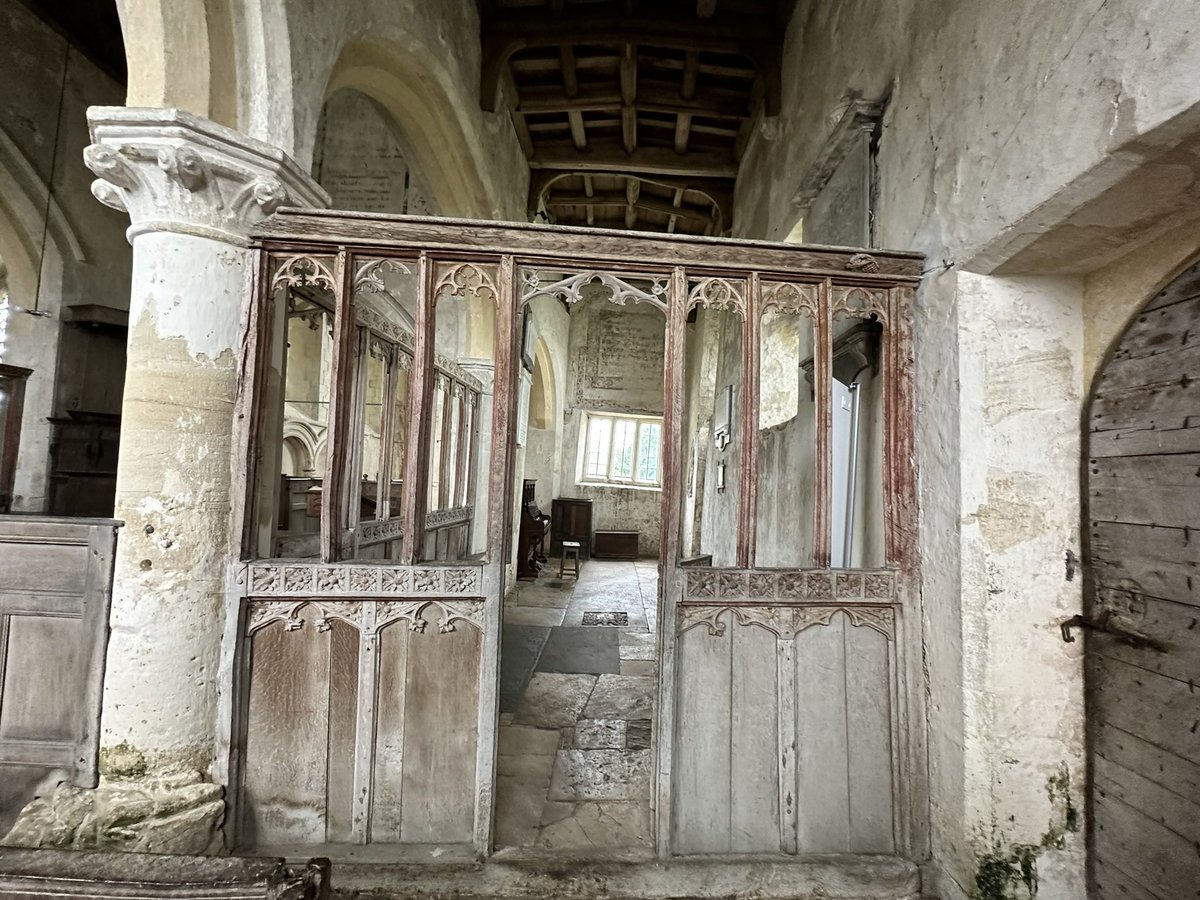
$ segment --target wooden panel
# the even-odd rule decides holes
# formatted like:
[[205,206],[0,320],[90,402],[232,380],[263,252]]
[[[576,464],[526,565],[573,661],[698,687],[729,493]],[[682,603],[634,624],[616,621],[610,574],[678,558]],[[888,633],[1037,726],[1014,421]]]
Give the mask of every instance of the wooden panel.
[[1093,774],[1096,788],[1102,796],[1116,800],[1178,834],[1192,844],[1200,843],[1200,795],[1183,796],[1135,771],[1098,756],[1093,766]]
[[[676,680],[678,687],[675,742],[677,747],[673,825],[674,829],[673,847],[678,854],[730,852],[731,766],[730,726],[732,630],[739,626],[728,624],[723,635],[713,635],[703,626],[687,630],[678,640]],[[733,616],[726,612],[725,619],[732,620]]]
[[1089,530],[1093,581],[1098,587],[1130,590],[1200,607],[1200,541],[1194,541],[1183,528],[1154,528],[1127,523],[1093,522]]
[[883,634],[867,626],[850,627],[848,622],[844,630],[846,667],[846,720],[848,758],[847,762],[850,818],[850,851],[860,853],[891,853],[895,848],[893,829],[893,796],[889,656],[889,642]]
[[1119,487],[1093,482],[1090,492],[1090,517],[1104,521],[1117,521],[1150,525],[1195,528],[1200,527],[1200,485],[1185,487],[1174,485],[1163,486],[1143,484]]
[[1138,735],[1162,748],[1193,762],[1200,763],[1200,729],[1193,728],[1200,719],[1200,693],[1196,693],[1194,685],[1158,675],[1122,662],[1106,660],[1090,686],[1095,693],[1100,721],[1108,722],[1130,733]]
[[1134,878],[1137,883],[1153,894],[1173,900],[1194,895],[1196,885],[1200,883],[1200,857],[1193,844],[1171,829],[1145,816],[1117,799],[1105,796],[1097,789],[1093,801],[1094,826],[1097,840],[1102,846],[1101,857]]
[[[302,628],[289,632],[281,622],[269,625],[253,635],[244,795],[246,822],[241,842],[253,845],[325,842],[326,834],[326,781],[329,723],[330,635],[318,631],[309,620]],[[311,620],[316,618],[310,607],[301,613]]]
[[1137,736],[1121,730],[1111,724],[1101,723],[1093,732],[1093,752],[1119,766],[1138,771],[1157,784],[1168,787],[1176,793],[1192,797],[1200,797],[1200,764],[1186,760]]
[[1089,436],[1088,453],[1095,458],[1126,455],[1135,456],[1140,454],[1200,452],[1200,423],[1193,420],[1185,427],[1147,429],[1136,425],[1112,427],[1107,430],[1092,432]]
[[1100,591],[1098,606],[1119,610],[1114,620],[1141,635],[1161,643],[1163,652],[1144,646],[1133,646],[1103,632],[1091,635],[1089,651],[1105,659],[1115,660],[1187,683],[1196,679],[1198,673],[1195,655],[1187,651],[1189,632],[1200,626],[1200,608],[1137,594],[1132,595],[1121,592]]
[[97,779],[97,754],[102,683],[117,522],[106,519],[68,519],[26,516],[0,517],[0,786],[0,835],[5,831],[39,786],[67,780],[81,787],[94,787]]
[[1141,886],[1129,875],[1118,868],[1107,859],[1098,857],[1093,860],[1093,882],[1090,897],[1094,900],[1172,900],[1174,899],[1152,893]]
[[374,771],[374,797],[369,834],[370,840],[376,842],[396,842],[400,840],[401,821],[402,780],[404,757],[405,682],[407,667],[407,651],[410,632],[403,622],[383,629],[379,634],[378,644],[380,648],[376,737]]
[[339,620],[331,620],[329,636],[330,650],[330,664],[328,680],[328,714],[327,803],[327,840],[334,842],[349,842],[352,835],[352,802],[354,795],[354,776],[356,724],[358,702],[359,652],[360,635],[356,628]]
[[798,847],[800,853],[836,852],[850,850],[850,780],[847,762],[850,750],[846,728],[846,629],[851,627],[845,616],[838,614],[827,625],[806,629],[796,636],[796,744]]
[[8,618],[7,652],[0,667],[4,676],[0,696],[0,739],[76,742],[80,735],[79,710],[80,700],[85,694],[88,635],[83,620],[42,616],[19,615]]
[[779,815],[779,765],[777,756],[779,720],[779,694],[776,658],[777,636],[758,626],[731,625],[732,641],[730,747],[730,851],[735,852],[777,852],[781,850]]
[[409,635],[405,697],[404,759],[401,800],[401,840],[409,843],[471,842],[474,812],[481,634],[477,629],[459,624],[455,631],[442,634],[431,624],[425,632],[414,632]]
[[27,541],[7,541],[0,537],[0,567],[3,571],[3,578],[0,582],[0,592],[15,600],[17,595],[28,593],[41,594],[61,593],[76,596],[84,591],[88,570],[88,544],[38,543]]

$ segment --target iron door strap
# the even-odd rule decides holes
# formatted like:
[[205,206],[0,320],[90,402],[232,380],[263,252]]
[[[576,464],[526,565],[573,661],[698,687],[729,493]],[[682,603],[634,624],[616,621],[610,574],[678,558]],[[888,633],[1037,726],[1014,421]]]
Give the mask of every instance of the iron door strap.
[[1075,637],[1071,632],[1072,628],[1078,627],[1110,635],[1120,642],[1136,648],[1151,649],[1161,653],[1167,652],[1167,646],[1152,638],[1120,627],[1112,623],[1112,610],[1104,610],[1096,618],[1090,618],[1084,615],[1076,615],[1064,621],[1060,625],[1063,641],[1069,643],[1075,642]]

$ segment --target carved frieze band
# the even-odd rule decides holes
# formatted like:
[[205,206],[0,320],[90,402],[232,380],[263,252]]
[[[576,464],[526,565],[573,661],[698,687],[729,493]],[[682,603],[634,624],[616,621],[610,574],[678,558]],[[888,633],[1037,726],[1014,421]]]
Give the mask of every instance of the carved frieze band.
[[403,536],[403,521],[399,517],[385,520],[364,523],[359,525],[359,538],[361,543],[374,543],[382,541],[398,539]]
[[478,597],[482,589],[482,574],[479,568],[457,567],[383,566],[289,563],[251,563],[247,568],[246,582],[248,595],[252,597],[299,596],[398,596]]
[[827,570],[797,570],[789,571],[698,568],[685,570],[684,602],[710,603],[714,600],[747,603],[762,603],[774,600],[785,602],[814,603],[839,602],[893,602],[897,599],[895,572],[883,570],[855,571]]
[[484,600],[341,600],[285,599],[281,600],[250,600],[246,629],[247,636],[275,622],[282,622],[287,631],[298,631],[310,623],[320,632],[330,631],[332,619],[345,622],[362,632],[373,634],[392,624],[403,623],[413,632],[425,632],[430,621],[436,621],[438,633],[455,632],[457,623],[463,622],[483,630]]
[[390,340],[402,347],[409,360],[410,369],[414,342],[412,333],[403,325],[389,320],[377,311],[359,305],[355,310],[355,319],[358,324],[383,337]]
[[742,626],[757,626],[772,632],[781,639],[789,640],[810,627],[829,625],[838,613],[844,613],[853,626],[871,628],[881,633],[891,642],[895,636],[895,610],[886,606],[750,606],[696,605],[679,607],[676,631],[680,634],[703,625],[711,636],[724,636],[730,621]]
[[427,529],[439,528],[453,525],[468,524],[472,516],[473,507],[465,506],[448,509],[431,511],[426,513],[425,520]]

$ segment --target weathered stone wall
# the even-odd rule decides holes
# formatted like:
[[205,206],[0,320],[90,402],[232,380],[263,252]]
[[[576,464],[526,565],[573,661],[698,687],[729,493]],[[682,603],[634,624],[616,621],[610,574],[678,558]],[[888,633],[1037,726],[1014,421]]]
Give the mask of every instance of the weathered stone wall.
[[410,0],[394,3],[315,5],[293,1],[287,3],[294,110],[294,144],[284,147],[304,166],[313,158],[319,114],[326,98],[341,88],[353,88],[371,97],[389,112],[412,155],[407,162],[424,175],[430,202],[444,215],[505,219],[525,219],[528,169],[505,107],[493,114],[481,112],[478,95],[480,55],[477,6],[469,0],[429,3]]
[[1080,420],[1091,372],[1124,321],[1197,247],[1184,228],[1200,177],[1187,157],[1156,167],[1156,156],[1200,129],[1196,122],[1200,89],[1190,76],[1200,61],[1186,9],[1174,2],[1096,2],[1052,9],[1031,0],[991,6],[860,2],[800,4],[786,37],[783,108],[775,140],[754,137],[742,164],[735,214],[736,234],[782,239],[797,224],[791,198],[830,130],[837,105],[849,94],[888,99],[879,146],[876,232],[879,245],[924,251],[931,267],[952,264],[925,277],[916,312],[922,580],[933,864],[927,873],[930,891],[950,899],[992,889],[1027,896],[1021,866],[1033,867],[1042,897],[1083,897],[1083,839],[1078,830],[1084,783],[1082,673],[1076,649],[1063,646],[1055,625],[1081,608],[1080,586],[1064,579],[1063,554],[1079,547]]
[[313,162],[313,176],[330,194],[332,206],[338,209],[412,215],[438,215],[438,210],[425,183],[423,175],[405,161],[413,154],[403,146],[403,135],[386,110],[361,92],[347,89],[338,91],[327,99],[320,120]]
[[[6,4],[0,12],[0,61],[6,86],[0,97],[0,268],[5,269],[10,303],[24,310],[38,310],[44,317],[17,310],[10,314],[5,363],[35,370],[28,380],[14,502],[15,511],[43,512],[48,501],[49,417],[75,410],[119,413],[124,364],[123,344],[65,324],[71,305],[96,304],[123,311],[129,306],[131,255],[124,233],[128,220],[95,202],[87,188],[92,178],[80,159],[88,140],[85,110],[89,105],[120,102],[121,87],[65,41],[21,4]],[[47,188],[53,171],[53,198],[46,228]]]

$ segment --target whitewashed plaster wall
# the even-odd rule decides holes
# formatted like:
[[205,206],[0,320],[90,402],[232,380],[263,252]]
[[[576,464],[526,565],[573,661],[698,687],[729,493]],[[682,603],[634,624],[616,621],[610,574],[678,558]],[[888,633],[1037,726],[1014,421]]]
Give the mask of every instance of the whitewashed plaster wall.
[[562,495],[593,499],[593,527],[597,530],[639,530],[639,554],[653,557],[659,553],[661,524],[661,492],[657,490],[577,484],[579,451],[586,411],[662,416],[663,410],[663,355],[665,318],[659,310],[644,304],[614,305],[607,299],[607,289],[601,289],[603,296],[597,294],[573,306],[570,318],[569,362],[562,461]]
[[[735,234],[782,239],[797,221],[790,199],[830,131],[837,106],[848,93],[888,100],[879,147],[876,231],[881,246],[924,251],[932,267],[951,260],[954,269],[926,276],[917,306],[918,462],[920,470],[922,586],[930,752],[932,853],[927,889],[948,899],[977,893],[979,871],[1007,871],[1012,896],[1027,896],[1019,865],[1032,860],[1042,898],[1083,898],[1082,793],[1084,778],[1082,675],[1076,652],[1057,639],[1055,624],[1081,608],[1080,583],[1066,581],[1062,556],[1079,545],[1080,420],[1090,374],[1119,325],[1196,247],[1183,234],[1146,244],[1180,220],[1167,195],[1193,199],[1200,181],[1189,159],[1161,170],[1153,191],[1129,191],[1127,182],[1198,128],[1200,89],[1192,76],[1200,62],[1187,3],[1121,0],[1049,7],[1033,0],[990,5],[856,2],[801,2],[787,34],[782,117],[748,146],[736,197]],[[1079,216],[1082,206],[1102,201],[1102,211]],[[1019,277],[1028,273],[1070,273],[1071,277]]]
[[[38,310],[44,317],[17,310],[11,314],[4,363],[34,369],[28,381],[15,490],[15,511],[42,512],[48,500],[49,418],[71,409],[104,406],[92,411],[119,412],[122,360],[60,359],[60,340],[66,308],[78,304],[97,304],[123,311],[129,307],[131,252],[124,235],[128,219],[97,203],[90,193],[91,173],[83,166],[82,151],[89,141],[85,111],[89,105],[119,102],[121,87],[73,48],[68,55],[66,41],[21,4],[5,4],[0,13],[0,63],[5,73],[0,100],[0,258],[6,267],[10,302],[23,310]],[[48,228],[44,228],[51,171],[54,180]]]

